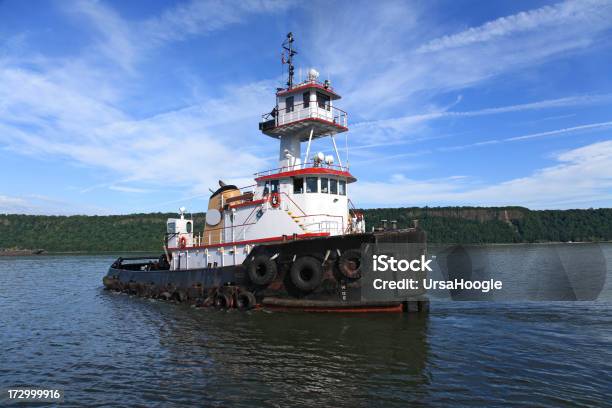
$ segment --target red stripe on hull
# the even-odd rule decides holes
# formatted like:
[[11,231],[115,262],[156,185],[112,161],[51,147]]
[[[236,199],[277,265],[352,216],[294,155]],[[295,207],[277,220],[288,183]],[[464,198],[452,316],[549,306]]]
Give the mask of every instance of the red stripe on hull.
[[367,306],[359,307],[323,307],[319,308],[315,307],[301,307],[297,306],[293,307],[269,305],[262,305],[260,308],[278,311],[298,311],[303,312],[326,313],[400,313],[404,311],[401,303],[396,305],[377,307],[371,307]]

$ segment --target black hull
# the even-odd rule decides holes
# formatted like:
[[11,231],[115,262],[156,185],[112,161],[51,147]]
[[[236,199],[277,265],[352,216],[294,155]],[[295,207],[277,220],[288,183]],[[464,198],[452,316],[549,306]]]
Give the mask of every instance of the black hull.
[[[200,306],[233,307],[245,308],[262,307],[281,310],[331,311],[346,312],[360,311],[369,312],[422,312],[427,310],[428,302],[419,296],[409,300],[367,301],[361,298],[361,283],[359,279],[346,279],[338,272],[338,253],[361,248],[361,244],[379,242],[420,243],[425,245],[426,238],[424,232],[415,230],[350,235],[292,241],[256,246],[243,265],[168,271],[157,263],[147,262],[124,264],[120,258],[109,269],[103,283],[107,289],[121,291],[140,296],[168,300]],[[320,284],[314,289],[305,293],[297,289],[292,283],[289,270],[294,261],[301,257],[310,257],[318,260],[322,266],[322,276]],[[247,269],[248,262],[262,255],[274,259],[278,269],[274,279],[264,285],[254,284]],[[251,300],[244,304],[247,297]]]

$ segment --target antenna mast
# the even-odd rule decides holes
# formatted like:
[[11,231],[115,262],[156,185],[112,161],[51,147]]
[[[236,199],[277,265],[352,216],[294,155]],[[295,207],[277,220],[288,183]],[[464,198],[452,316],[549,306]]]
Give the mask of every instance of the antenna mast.
[[287,83],[288,89],[292,88],[293,86],[294,67],[292,63],[293,57],[298,52],[293,49],[293,44],[294,40],[292,32],[289,32],[285,41],[283,42],[282,47],[284,49],[282,59],[283,64],[288,64],[288,79]]

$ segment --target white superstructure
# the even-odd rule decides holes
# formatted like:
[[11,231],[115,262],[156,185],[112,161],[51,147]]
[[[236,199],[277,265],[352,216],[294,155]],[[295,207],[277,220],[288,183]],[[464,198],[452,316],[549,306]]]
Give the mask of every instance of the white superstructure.
[[[348,185],[356,180],[349,172],[348,163],[342,163],[335,138],[337,134],[348,131],[347,114],[333,104],[341,98],[332,88],[329,81],[320,82],[316,71],[311,68],[305,81],[294,85],[292,58],[296,53],[292,46],[293,39],[290,33],[284,45],[290,77],[286,87],[276,92],[276,105],[270,113],[264,115],[259,125],[261,131],[266,135],[279,140],[278,167],[255,174],[255,185],[242,189],[222,183],[220,188],[211,196],[206,217],[206,224],[203,233],[194,234],[192,221],[185,219],[182,209],[180,218],[167,220],[167,249],[171,259],[171,269],[187,269],[241,264],[254,246],[262,243],[364,232],[365,224],[362,215],[349,209]],[[331,155],[311,151],[312,140],[329,137]]]

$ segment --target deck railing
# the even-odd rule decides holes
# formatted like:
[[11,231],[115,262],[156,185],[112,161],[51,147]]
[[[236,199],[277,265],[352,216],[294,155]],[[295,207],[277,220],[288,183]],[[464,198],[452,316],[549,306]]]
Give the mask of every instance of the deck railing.
[[311,162],[307,162],[294,165],[281,167],[278,168],[261,171],[254,174],[255,177],[259,177],[281,173],[290,171],[306,169],[307,168],[317,168],[330,169],[340,171],[349,172],[349,166],[342,166],[333,164],[329,165],[328,164]]
[[322,104],[316,101],[312,101],[308,103],[298,103],[280,110],[277,106],[271,113],[262,114],[262,123],[268,123],[272,122],[272,128],[307,119],[319,119],[327,121],[346,128],[348,124],[347,113],[341,109],[326,104]]

